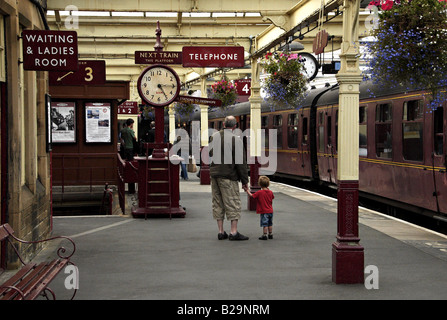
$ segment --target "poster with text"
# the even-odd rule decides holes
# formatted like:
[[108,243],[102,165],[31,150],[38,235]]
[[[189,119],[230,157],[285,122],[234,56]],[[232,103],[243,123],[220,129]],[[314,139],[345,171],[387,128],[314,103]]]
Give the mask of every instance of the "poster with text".
[[86,142],[89,143],[111,143],[111,108],[110,103],[86,103],[85,110],[85,120]]
[[75,111],[76,111],[74,102],[51,102],[51,112],[50,116],[51,120],[51,143],[76,143],[75,124]]

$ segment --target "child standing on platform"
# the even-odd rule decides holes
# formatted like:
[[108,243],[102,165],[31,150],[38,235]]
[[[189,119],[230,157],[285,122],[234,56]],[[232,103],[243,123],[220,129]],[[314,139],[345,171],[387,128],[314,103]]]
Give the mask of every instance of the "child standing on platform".
[[273,219],[273,211],[272,202],[274,198],[273,192],[269,188],[270,181],[268,177],[264,176],[260,176],[258,182],[261,189],[253,194],[247,189],[247,193],[257,201],[256,212],[258,214],[260,214],[260,225],[263,229],[263,235],[258,239],[261,240],[273,239],[272,227],[273,225],[272,221]]

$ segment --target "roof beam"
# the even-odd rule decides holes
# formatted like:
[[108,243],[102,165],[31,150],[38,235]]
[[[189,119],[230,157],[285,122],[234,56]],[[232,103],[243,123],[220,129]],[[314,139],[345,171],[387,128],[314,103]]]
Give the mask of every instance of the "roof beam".
[[[143,1],[139,0],[114,0],[104,1],[76,0],[75,4],[79,11],[137,11],[160,12],[252,12],[258,12],[262,10],[266,10],[274,12],[282,12],[284,13],[296,4],[296,0],[281,0],[271,1],[249,0],[218,0],[214,1],[204,0],[173,0],[153,1],[147,0]],[[73,5],[73,0],[47,0],[47,5],[49,9],[56,10],[65,10],[66,6]]]

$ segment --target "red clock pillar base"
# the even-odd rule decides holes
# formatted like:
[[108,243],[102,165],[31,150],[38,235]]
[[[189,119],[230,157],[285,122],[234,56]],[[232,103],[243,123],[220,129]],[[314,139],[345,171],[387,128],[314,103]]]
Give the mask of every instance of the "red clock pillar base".
[[332,281],[338,284],[351,284],[364,282],[364,248],[359,244],[358,223],[358,181],[339,181],[338,192],[337,240],[332,245]]
[[201,155],[200,174],[200,184],[203,185],[210,185],[210,173],[209,164],[208,146],[203,146],[201,150]]
[[[253,157],[254,163],[250,164],[250,191],[252,194],[260,190],[262,188],[258,185],[259,175],[259,171],[260,165],[257,159],[257,157]],[[247,204],[248,210],[252,211],[256,211],[256,200],[251,197],[247,194]]]
[[179,203],[179,164],[174,164],[167,158],[157,158],[137,157],[138,163],[138,207],[131,210],[134,217],[142,216],[167,217],[184,217],[186,213]]

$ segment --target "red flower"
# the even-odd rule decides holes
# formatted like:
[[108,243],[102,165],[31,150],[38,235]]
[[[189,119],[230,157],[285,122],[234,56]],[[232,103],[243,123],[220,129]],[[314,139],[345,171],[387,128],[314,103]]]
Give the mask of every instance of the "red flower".
[[377,6],[378,7],[380,5],[380,1],[371,1],[368,6],[368,8],[371,6]]
[[392,0],[388,0],[383,4],[382,5],[382,9],[384,10],[388,10],[392,9],[393,5],[394,2]]

